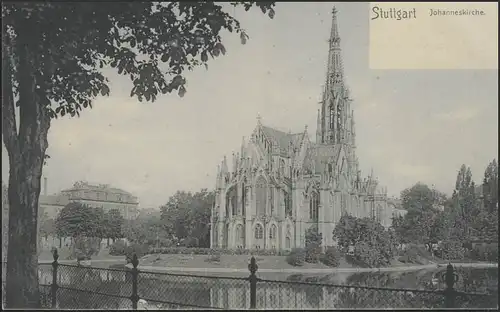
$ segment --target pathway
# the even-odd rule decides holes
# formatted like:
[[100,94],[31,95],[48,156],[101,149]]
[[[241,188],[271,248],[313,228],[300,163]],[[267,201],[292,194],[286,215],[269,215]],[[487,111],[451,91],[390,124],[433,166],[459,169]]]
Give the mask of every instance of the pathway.
[[[125,260],[121,258],[119,259],[95,259],[97,260],[92,259],[91,262],[94,263],[124,263],[125,265]],[[58,263],[63,264],[75,264],[78,262],[75,260],[58,260]],[[52,260],[39,260],[38,263],[41,264],[50,264],[54,261]]]

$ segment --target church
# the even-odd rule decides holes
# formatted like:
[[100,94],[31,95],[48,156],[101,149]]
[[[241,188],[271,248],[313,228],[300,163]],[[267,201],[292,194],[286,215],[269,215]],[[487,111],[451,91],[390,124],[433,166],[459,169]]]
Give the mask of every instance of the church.
[[335,245],[332,233],[342,215],[347,214],[360,218],[369,217],[386,227],[390,226],[397,203],[388,197],[386,188],[381,186],[373,175],[362,178],[356,153],[354,113],[351,109],[351,99],[344,78],[340,44],[335,8],[334,7],[329,45],[326,82],[318,115],[315,141],[311,140],[307,127],[300,133],[283,132],[263,124],[260,118],[248,142],[243,140],[240,153],[234,154],[230,168],[225,156],[218,169],[215,192],[216,197],[211,216],[211,248],[244,249],[269,249],[284,250],[305,247],[305,235],[308,228],[315,225],[323,235],[322,247]]

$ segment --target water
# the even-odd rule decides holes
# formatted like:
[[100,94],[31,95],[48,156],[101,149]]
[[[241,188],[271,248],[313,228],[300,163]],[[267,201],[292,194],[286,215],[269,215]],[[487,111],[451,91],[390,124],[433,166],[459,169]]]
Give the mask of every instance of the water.
[[[427,290],[440,289],[446,287],[439,277],[444,273],[443,269],[404,272],[371,272],[307,276],[293,275],[288,277],[288,281],[276,282],[258,282],[256,301],[257,309],[318,309],[389,308],[444,308],[444,298],[442,294],[398,291],[386,291],[310,284],[310,283],[337,284],[394,288],[407,288]],[[216,307],[226,309],[246,309],[250,307],[250,290],[248,281],[239,279],[165,275],[141,273],[138,282],[138,294],[148,302],[149,308],[191,308]],[[129,297],[132,291],[129,272],[112,272],[95,269],[82,269],[66,266],[59,266],[58,282],[60,286]],[[58,295],[58,307],[64,309],[89,308],[126,309],[131,307],[130,299],[113,297],[65,289],[60,289]],[[460,277],[456,285],[457,290],[472,292],[488,292],[496,294],[498,289],[498,269],[467,269],[457,269]],[[497,297],[475,297],[457,298],[457,307],[468,308],[495,308],[498,303]],[[41,266],[40,283],[50,284],[52,279],[52,268]],[[291,281],[301,281],[309,284],[295,284]],[[154,300],[170,302],[168,304],[160,304]]]

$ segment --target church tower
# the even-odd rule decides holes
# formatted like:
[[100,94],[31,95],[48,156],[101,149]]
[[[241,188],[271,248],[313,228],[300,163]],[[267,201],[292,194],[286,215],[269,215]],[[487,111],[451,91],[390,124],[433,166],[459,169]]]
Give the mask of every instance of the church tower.
[[349,91],[345,84],[340,44],[340,39],[337,22],[336,9],[335,6],[332,11],[332,24],[329,42],[329,49],[327,65],[327,72],[321,105],[318,115],[317,135],[316,142],[320,144],[334,145],[339,144],[345,144],[350,147],[354,147],[354,140],[353,117],[350,108],[350,102]]

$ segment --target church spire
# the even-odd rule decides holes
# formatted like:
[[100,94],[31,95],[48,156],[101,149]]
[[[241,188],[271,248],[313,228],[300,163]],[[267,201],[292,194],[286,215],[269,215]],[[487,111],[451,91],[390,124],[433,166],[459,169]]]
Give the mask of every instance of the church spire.
[[316,134],[320,144],[330,144],[345,143],[347,138],[347,130],[351,125],[346,121],[349,113],[349,102],[346,98],[346,92],[344,84],[343,66],[341,54],[340,41],[337,19],[337,11],[335,6],[332,11],[332,24],[330,33],[327,66],[326,84],[323,95],[321,111],[320,132]]
[[[332,23],[329,41],[328,69],[327,72],[327,90],[332,91],[330,88],[335,87],[339,87],[343,85],[343,65],[341,56],[340,39],[337,20],[337,11],[334,5],[332,12]],[[334,91],[340,91],[339,89]]]

